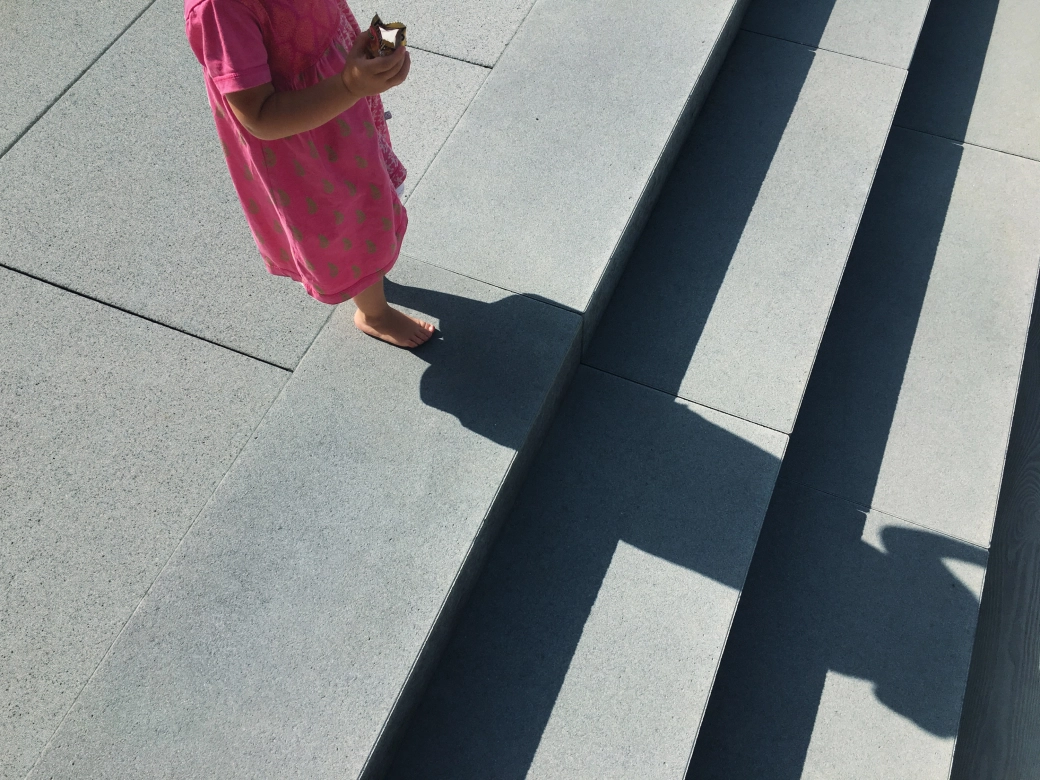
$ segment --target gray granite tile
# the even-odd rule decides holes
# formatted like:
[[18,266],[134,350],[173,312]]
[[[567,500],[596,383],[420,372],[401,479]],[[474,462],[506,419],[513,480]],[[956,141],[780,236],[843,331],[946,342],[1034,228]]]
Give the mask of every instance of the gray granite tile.
[[420,351],[395,350],[354,329],[349,307],[339,307],[307,355],[62,727],[32,777],[237,778],[354,778],[360,775],[460,574],[480,535],[500,486],[567,361],[576,361],[578,315],[407,260],[395,270],[391,298],[436,320],[441,334]]
[[753,0],[744,19],[743,25],[745,29],[824,49],[889,65],[906,70],[909,66],[931,0],[872,0],[866,3],[855,0]]
[[0,779],[22,780],[62,718],[287,379],[286,372],[0,268],[0,569]]
[[[222,158],[199,67],[184,38],[182,2],[159,0],[0,162],[0,238],[5,248],[3,264],[285,367],[294,366],[332,309],[307,297],[298,284],[268,275],[257,253]],[[143,86],[162,82],[162,90]]]
[[1040,225],[1034,217],[1040,201],[1040,164],[910,131],[893,130],[806,395],[786,469],[794,479],[979,545],[988,546],[1040,258]]
[[411,52],[412,64],[408,79],[400,86],[383,95],[384,107],[393,114],[389,122],[394,150],[409,171],[404,190],[406,199],[414,189],[449,136],[487,76],[488,69],[416,49]]
[[886,137],[904,76],[900,70],[750,33],[740,33],[682,151],[593,339],[585,361],[605,370],[782,431],[791,430]]
[[[704,0],[693,5],[673,0],[652,0],[637,6],[616,1],[590,4],[573,0],[544,0],[535,6],[408,203],[412,220],[404,246],[416,257],[511,290],[547,299],[584,312],[595,291],[609,296],[601,282],[647,187],[653,188],[654,172],[702,72],[739,4],[733,0]],[[669,78],[661,79],[659,59],[649,55],[662,49],[661,29],[669,41],[682,41],[682,56],[669,59]]]
[[87,0],[81,3],[70,4],[46,0],[13,0],[4,3],[0,39],[0,92],[3,96],[3,109],[0,113],[0,152],[6,150],[15,140],[108,45],[149,5],[151,0]]
[[1032,0],[934,0],[922,34],[896,122],[903,126],[1031,158],[1040,160],[1040,5]]
[[[0,235],[7,248],[4,264],[285,367],[294,367],[332,309],[307,297],[298,285],[267,274],[258,256],[222,159],[198,66],[184,38],[181,2],[160,0],[0,163]],[[410,173],[407,189],[414,187],[487,74],[485,69],[416,50],[411,80],[387,97],[396,142]],[[163,81],[162,91],[141,88],[141,84]]]
[[492,777],[560,778],[682,778],[788,437],[583,366],[558,414],[421,705],[409,728],[390,779],[481,780]]
[[424,0],[366,0],[362,3],[351,3],[351,7],[362,27],[370,22],[374,13],[378,12],[384,21],[400,21],[406,24],[409,45],[447,56],[489,67],[494,66],[534,4],[534,0],[453,0],[449,3],[431,3]]
[[868,512],[843,500],[780,480],[764,525],[695,750],[690,776],[707,780],[750,777],[879,780],[947,780],[959,722],[987,557],[986,551],[875,511]]

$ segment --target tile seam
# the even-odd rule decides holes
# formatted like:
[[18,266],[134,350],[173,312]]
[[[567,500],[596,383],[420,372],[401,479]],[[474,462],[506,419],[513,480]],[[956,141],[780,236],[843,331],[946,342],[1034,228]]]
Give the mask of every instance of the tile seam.
[[130,22],[103,48],[100,53],[67,84],[50,103],[37,114],[16,136],[7,146],[0,150],[0,161],[4,158],[7,154],[25,135],[29,133],[32,129],[82,78],[137,22],[158,0],[149,0],[146,6],[132,18]]
[[1035,158],[982,144],[966,141],[966,140],[927,131],[904,125],[893,123],[893,127],[947,141],[961,145],[983,150],[1035,163],[1040,163],[1040,158]]
[[793,434],[805,400],[812,374],[816,367],[820,352],[837,300],[838,293],[844,280],[863,221],[869,201],[875,185],[885,150],[891,137],[899,105],[902,100],[909,71],[903,70],[902,80],[892,105],[886,129],[877,154],[866,190],[859,208],[855,229],[852,233],[845,253],[845,257],[837,283],[831,296],[826,317],[816,339],[816,345],[803,383],[798,401],[795,407],[789,435]]
[[202,342],[291,374],[293,369],[212,340],[147,316],[118,305],[92,296],[63,285],[13,267],[0,262],[0,269],[6,270],[23,277],[30,279],[72,295],[92,302],[105,308],[110,309]]
[[799,486],[805,489],[834,498],[862,510],[880,513],[948,539],[963,543],[988,553],[989,548],[980,544],[932,527],[879,507],[873,506],[837,493],[819,488],[802,481],[782,475],[777,481]]
[[479,67],[488,71],[492,70],[493,65],[488,65],[472,60],[468,60],[464,58],[452,55],[415,45],[409,44],[408,48],[431,54],[455,61]]
[[[521,296],[533,301],[550,306],[579,317],[584,321],[584,316],[581,311],[552,300],[508,288],[496,283],[441,265],[408,252],[402,251],[401,256],[426,265],[478,283],[509,294]],[[388,281],[394,281],[387,276]]]
[[580,365],[595,371],[644,388],[674,399],[690,403],[726,416],[781,435],[789,439],[790,434],[778,429],[725,410],[688,398],[671,393],[650,385],[587,363],[582,360]]
[[906,73],[909,67],[902,67],[864,57],[819,46],[812,45],[773,34],[765,33],[750,29],[742,26],[739,31],[755,35],[785,42],[803,47],[813,52],[820,51],[839,56],[870,63],[894,70],[898,70]]
[[482,91],[488,78],[506,50],[532,12],[537,0],[530,7],[522,20],[516,27],[509,39],[490,66],[485,65],[460,58],[452,57],[430,50],[420,49],[429,53],[486,69],[484,80],[467,103],[465,107],[434,154],[429,163],[417,179],[406,200],[410,199],[434,164],[453,135],[459,124],[468,112],[473,103]]
[[524,16],[516,26],[513,32],[500,51],[492,64],[492,68],[496,66],[523,26],[528,20],[539,0],[535,0],[531,4]]
[[[419,175],[412,188],[405,199],[405,206],[412,197],[441,154],[444,148],[452,137],[459,124],[468,112],[472,104],[483,89],[492,72],[492,68],[486,68],[483,81],[471,97],[443,140],[434,153],[429,162]],[[433,52],[426,52],[439,56],[443,56]]]
[[212,502],[214,497],[223,485],[245,450],[254,439],[273,408],[291,383],[293,373],[289,372],[283,379],[282,385],[267,406],[235,455],[192,520],[151,582],[143,593],[137,604],[116,633],[105,652],[80,688],[39,753],[35,761],[26,773],[23,780],[28,780],[46,755],[62,727],[88,687],[105,663],[111,656],[118,642],[125,632],[128,625],[140,611],[142,606],[178,552],[193,529]]

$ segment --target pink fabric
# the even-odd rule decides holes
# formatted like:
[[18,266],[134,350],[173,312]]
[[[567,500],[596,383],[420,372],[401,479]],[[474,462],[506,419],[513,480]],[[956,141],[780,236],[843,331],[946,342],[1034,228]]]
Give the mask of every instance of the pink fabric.
[[377,96],[362,100],[329,123],[311,131],[275,141],[259,141],[239,124],[224,95],[271,82],[277,90],[301,89],[342,71],[346,53],[361,30],[345,0],[184,0],[187,38],[203,69],[209,99],[230,174],[267,271],[300,281],[312,297],[329,304],[345,301],[372,284],[395,264],[407,225],[407,214],[395,190],[407,175],[392,149],[381,100]]

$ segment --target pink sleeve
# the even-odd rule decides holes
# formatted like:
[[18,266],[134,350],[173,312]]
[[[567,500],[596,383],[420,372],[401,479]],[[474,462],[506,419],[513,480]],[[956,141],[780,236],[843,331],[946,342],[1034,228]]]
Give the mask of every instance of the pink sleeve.
[[272,80],[260,24],[245,6],[235,0],[204,0],[191,8],[186,18],[186,34],[194,53],[221,94],[243,90],[262,85]]

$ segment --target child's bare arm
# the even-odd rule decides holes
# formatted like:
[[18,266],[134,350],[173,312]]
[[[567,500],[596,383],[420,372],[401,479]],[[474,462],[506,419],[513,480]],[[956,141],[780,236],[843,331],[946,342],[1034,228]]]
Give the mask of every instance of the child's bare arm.
[[242,125],[253,135],[262,140],[275,140],[311,130],[328,122],[366,96],[381,93],[403,82],[407,77],[410,67],[410,56],[403,46],[391,56],[371,59],[364,54],[369,35],[366,31],[358,37],[347,56],[345,67],[341,74],[327,78],[313,86],[300,90],[276,91],[271,83],[226,95],[229,105]]

